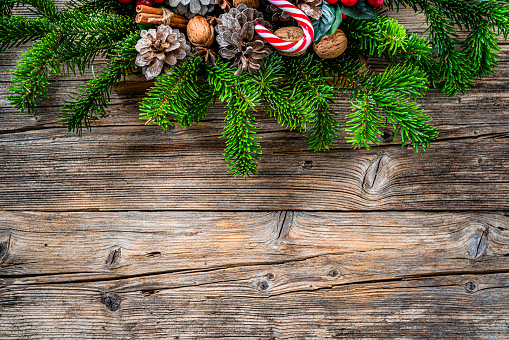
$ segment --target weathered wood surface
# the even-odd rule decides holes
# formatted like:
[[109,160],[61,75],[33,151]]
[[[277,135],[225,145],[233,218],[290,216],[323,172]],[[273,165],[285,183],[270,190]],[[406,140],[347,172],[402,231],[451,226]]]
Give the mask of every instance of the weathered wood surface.
[[29,333],[34,338],[76,337],[81,338],[153,338],[170,337],[182,339],[221,338],[282,339],[312,339],[397,337],[418,338],[506,338],[509,322],[509,217],[502,214],[442,213],[392,213],[228,212],[217,213],[174,212],[64,213],[6,212],[0,221],[9,226],[1,236],[4,240],[0,289],[0,319],[5,323],[0,332],[2,340]]
[[[81,139],[67,132],[60,124],[58,107],[69,91],[83,82],[66,77],[51,90],[52,101],[43,104],[37,115],[18,115],[8,104],[6,87],[19,50],[0,55],[0,327],[0,339],[222,339],[360,339],[387,338],[410,339],[509,339],[509,44],[503,42],[499,70],[466,95],[449,98],[432,89],[422,101],[441,133],[428,152],[418,154],[391,141],[391,130],[380,147],[357,151],[340,139],[336,150],[313,154],[299,133],[286,131],[258,113],[264,153],[258,176],[248,180],[230,178],[221,155],[225,141],[218,138],[224,126],[222,107],[213,109],[203,122],[188,130],[176,128],[165,133],[137,119],[139,95],[113,94],[110,114]],[[397,17],[413,31],[425,30],[406,10]],[[332,107],[339,112],[348,111],[348,99],[341,95]]]

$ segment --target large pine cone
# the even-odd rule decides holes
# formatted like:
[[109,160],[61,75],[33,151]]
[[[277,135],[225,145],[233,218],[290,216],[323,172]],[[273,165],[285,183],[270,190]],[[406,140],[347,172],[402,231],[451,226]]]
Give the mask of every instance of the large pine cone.
[[170,6],[173,12],[185,16],[189,19],[193,18],[197,15],[204,16],[213,10],[216,4],[216,0],[165,0],[166,4]]
[[143,30],[140,34],[141,38],[137,43],[135,47],[138,53],[135,64],[141,68],[143,73],[148,80],[153,79],[161,74],[162,71],[169,74],[174,66],[184,63],[186,58],[192,56],[190,45],[187,42],[184,34],[177,29],[173,29],[169,26],[161,25],[155,29]]
[[221,24],[216,26],[217,37],[216,38],[220,46],[219,54],[226,59],[234,59],[233,65],[238,67],[235,75],[239,76],[244,70],[254,74],[263,64],[262,59],[270,55],[270,50],[268,44],[255,32],[254,28],[256,24],[260,24],[268,28],[272,28],[271,24],[263,19],[263,14],[252,8],[248,8],[245,4],[241,4],[237,8],[233,8],[227,13],[220,15]]

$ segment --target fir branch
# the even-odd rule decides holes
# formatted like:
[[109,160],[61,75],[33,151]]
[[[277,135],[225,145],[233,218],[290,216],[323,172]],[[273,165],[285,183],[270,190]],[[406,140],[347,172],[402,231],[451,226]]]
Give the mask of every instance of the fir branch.
[[61,38],[59,34],[55,32],[51,32],[27,49],[23,51],[23,55],[15,69],[11,72],[13,76],[12,79],[13,84],[7,88],[14,93],[8,96],[13,106],[21,112],[21,113],[28,109],[28,113],[36,112],[36,100],[43,100],[47,98],[47,89],[51,87],[47,78],[48,72],[48,64],[51,60]]
[[11,16],[12,14],[12,9],[14,6],[15,2],[11,0],[0,0],[0,15],[3,16]]
[[193,107],[195,101],[199,100],[201,101],[196,84],[202,61],[202,57],[194,57],[185,64],[175,67],[170,75],[161,75],[158,82],[147,92],[147,96],[142,101],[140,107],[140,119],[147,120],[147,124],[155,122],[164,130],[173,125],[170,120],[171,117],[186,127],[189,122],[200,118],[206,110],[207,105],[198,105],[199,109],[195,108],[191,118],[187,113],[189,108]]
[[251,174],[256,174],[261,152],[260,145],[256,140],[261,137],[256,136],[256,123],[253,115],[248,110],[254,110],[256,106],[260,104],[259,94],[251,88],[245,86],[247,77],[245,73],[238,77],[235,76],[235,70],[227,63],[218,60],[215,66],[207,64],[208,82],[211,87],[219,94],[219,99],[226,102],[227,106],[226,117],[227,124],[224,129],[222,137],[227,139],[224,155],[229,167],[229,172],[235,176],[250,177]]
[[[430,41],[438,58],[437,71],[430,75],[435,82],[444,82],[443,91],[449,95],[454,95],[459,92],[465,92],[473,86],[473,78],[490,74],[497,65],[496,61],[498,49],[496,35],[501,32],[507,40],[509,32],[509,1],[505,0],[388,0],[389,8],[396,8],[409,6],[417,12],[421,12],[425,14],[430,34]],[[458,30],[470,30],[469,36],[465,42],[460,42]],[[473,62],[467,62],[469,57],[473,57]]]
[[0,16],[0,52],[3,52],[9,49],[14,48],[27,43],[41,39],[46,34],[50,32],[53,28],[49,21],[45,19],[33,19],[24,17],[12,16]]
[[431,117],[425,113],[415,101],[418,98],[423,96],[426,89],[428,80],[419,68],[408,66],[389,66],[384,73],[364,78],[359,90],[352,93],[352,104],[353,112],[347,116],[348,121],[346,131],[349,135],[346,139],[357,147],[363,146],[369,150],[369,143],[379,144],[381,132],[380,128],[385,127],[384,121],[391,123],[396,131],[395,138],[401,135],[403,145],[410,140],[417,151],[420,146],[425,150],[437,136],[436,127],[430,125]]
[[123,15],[129,15],[133,13],[129,6],[121,3],[117,0],[76,0],[71,2],[66,3],[67,9],[72,11],[86,13],[96,13],[105,12],[118,14]]
[[282,57],[279,53],[274,53],[265,60],[259,72],[249,76],[248,86],[252,87],[254,91],[260,93],[265,111],[281,125],[292,130],[297,128],[304,129],[310,124],[311,114],[304,97],[298,92],[291,89],[289,85],[285,84],[284,78],[285,74],[284,65]]
[[333,88],[330,84],[332,77],[323,75],[319,61],[314,60],[313,54],[306,54],[300,57],[293,57],[285,58],[286,62],[286,72],[289,76],[289,79],[295,92],[299,92],[307,106],[313,117],[309,129],[308,143],[311,148],[316,151],[327,150],[335,144],[333,138],[339,136],[340,128],[340,124],[333,118],[337,114],[330,108],[330,102],[334,99]]
[[127,69],[136,56],[135,45],[139,38],[139,32],[134,32],[119,43],[113,49],[105,66],[94,79],[90,80],[85,86],[80,87],[78,92],[72,93],[71,98],[75,101],[66,103],[64,107],[64,120],[69,131],[74,131],[81,135],[83,126],[88,129],[90,129],[91,122],[105,116],[105,110],[109,102],[109,95],[113,84],[119,81],[124,69]]
[[21,4],[27,5],[30,7],[26,7],[33,13],[42,18],[45,18],[51,22],[56,22],[61,18],[61,14],[52,0],[11,0],[14,2]]

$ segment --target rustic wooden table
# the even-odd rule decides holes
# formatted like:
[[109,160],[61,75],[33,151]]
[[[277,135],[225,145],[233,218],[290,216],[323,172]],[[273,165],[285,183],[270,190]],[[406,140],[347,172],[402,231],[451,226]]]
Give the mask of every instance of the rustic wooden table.
[[[470,94],[449,98],[432,89],[422,103],[435,119],[441,135],[427,153],[416,153],[389,140],[369,151],[353,149],[342,140],[333,152],[311,153],[301,135],[282,129],[259,113],[264,154],[257,177],[247,180],[230,178],[221,155],[225,141],[218,138],[224,125],[221,108],[214,110],[202,124],[187,130],[176,128],[165,133],[138,120],[137,104],[141,96],[114,94],[109,116],[81,138],[67,132],[58,121],[58,107],[67,92],[83,82],[64,78],[50,91],[54,100],[46,103],[36,115],[19,115],[8,105],[6,87],[19,50],[2,55],[0,75],[0,339],[201,339],[224,338],[274,339],[443,338],[498,339],[509,337],[509,44],[503,44],[499,69],[493,77],[479,81]],[[418,31],[416,18],[405,11],[396,18]],[[348,109],[347,97],[339,97],[334,108],[343,112]]]

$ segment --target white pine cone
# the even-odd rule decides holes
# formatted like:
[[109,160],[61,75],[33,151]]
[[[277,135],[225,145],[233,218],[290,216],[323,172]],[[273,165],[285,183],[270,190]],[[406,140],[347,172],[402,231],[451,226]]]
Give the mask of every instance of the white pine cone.
[[190,45],[187,42],[184,34],[178,30],[165,25],[160,25],[155,29],[143,30],[140,34],[141,38],[137,43],[135,47],[138,53],[135,64],[141,68],[142,72],[148,80],[153,79],[158,76],[164,71],[166,74],[170,74],[173,67],[180,64],[184,63],[186,58],[192,56]]
[[216,4],[216,0],[165,0],[166,4],[168,4],[171,8],[176,14],[183,15],[190,19],[197,15],[204,16],[209,12],[213,11],[214,7]]

